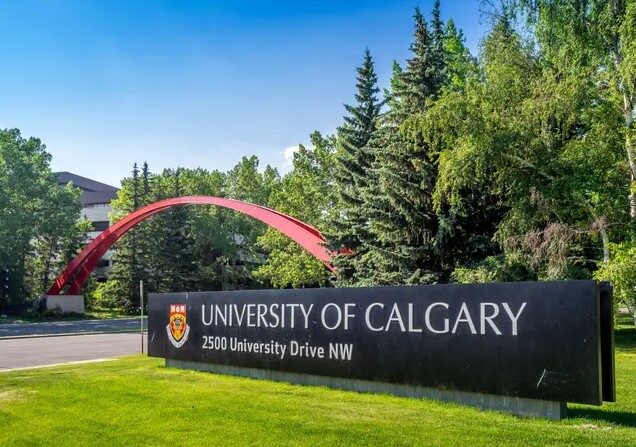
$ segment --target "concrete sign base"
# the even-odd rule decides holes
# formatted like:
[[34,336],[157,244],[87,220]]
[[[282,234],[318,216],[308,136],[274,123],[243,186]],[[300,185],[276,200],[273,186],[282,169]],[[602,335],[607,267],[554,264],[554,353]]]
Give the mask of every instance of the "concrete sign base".
[[46,308],[49,310],[59,309],[63,313],[70,313],[85,314],[85,304],[83,295],[45,295],[46,303]]
[[536,417],[557,420],[566,417],[566,403],[533,399],[459,391],[435,389],[421,386],[399,384],[305,374],[235,366],[166,359],[166,367],[212,372],[222,374],[286,382],[296,384],[318,386],[324,386],[332,388],[362,392],[386,394],[415,398],[426,398],[463,404],[486,410],[499,411],[525,417]]

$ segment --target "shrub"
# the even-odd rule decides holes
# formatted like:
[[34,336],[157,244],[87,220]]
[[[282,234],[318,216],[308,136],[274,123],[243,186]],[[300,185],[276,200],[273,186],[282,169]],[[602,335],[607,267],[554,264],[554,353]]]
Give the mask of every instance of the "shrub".
[[610,261],[601,263],[598,269],[595,273],[595,278],[599,280],[606,280],[612,283],[614,291],[614,302],[616,307],[619,302],[626,306],[633,317],[636,325],[636,243],[630,242],[625,242],[618,244],[611,244],[610,251],[612,255]]
[[530,270],[521,253],[512,253],[505,255],[491,256],[486,258],[482,261],[466,266],[457,267],[451,275],[451,282],[462,283],[476,283],[503,282],[533,280],[537,278]]

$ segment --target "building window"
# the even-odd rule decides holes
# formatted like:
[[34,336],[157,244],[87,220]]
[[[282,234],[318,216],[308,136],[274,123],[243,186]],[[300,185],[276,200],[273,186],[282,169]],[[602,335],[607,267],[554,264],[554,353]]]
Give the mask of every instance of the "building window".
[[107,229],[110,226],[109,221],[94,221],[96,222],[92,222],[93,230],[94,231],[103,231]]

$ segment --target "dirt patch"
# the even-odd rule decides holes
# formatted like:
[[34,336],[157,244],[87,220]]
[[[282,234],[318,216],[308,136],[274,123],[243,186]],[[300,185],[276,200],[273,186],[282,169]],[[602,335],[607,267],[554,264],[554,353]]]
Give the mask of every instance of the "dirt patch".
[[587,423],[586,424],[582,424],[574,426],[574,428],[577,428],[587,430],[594,430],[607,431],[612,430],[612,427],[608,426],[600,426],[595,424]]
[[20,390],[0,390],[0,404],[3,404],[13,402],[20,401],[25,399],[28,394]]

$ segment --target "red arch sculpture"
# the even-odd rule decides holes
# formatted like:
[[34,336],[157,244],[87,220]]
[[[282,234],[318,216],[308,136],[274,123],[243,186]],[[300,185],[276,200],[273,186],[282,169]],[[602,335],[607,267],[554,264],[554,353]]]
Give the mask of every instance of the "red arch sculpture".
[[317,229],[299,220],[265,207],[258,205],[231,199],[207,196],[183,196],[159,201],[141,208],[126,216],[102,232],[81,251],[65,268],[48,291],[46,295],[54,295],[61,294],[65,288],[69,287],[68,294],[79,294],[89,275],[106,252],[116,241],[132,228],[149,217],[173,207],[195,204],[200,205],[213,205],[233,210],[252,217],[276,229],[296,242],[324,264],[332,271],[335,271],[330,261],[335,253],[325,247],[325,239]]

